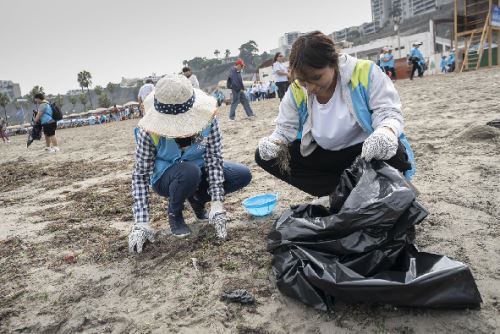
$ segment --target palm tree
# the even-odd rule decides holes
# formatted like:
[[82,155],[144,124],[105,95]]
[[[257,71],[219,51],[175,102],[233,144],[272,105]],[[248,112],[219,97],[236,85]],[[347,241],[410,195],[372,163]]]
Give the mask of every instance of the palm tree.
[[225,56],[226,60],[228,60],[230,56],[231,52],[229,49],[226,49],[225,52]]
[[3,107],[5,115],[6,124],[8,127],[8,120],[6,107],[8,103],[9,105],[10,100],[8,96],[6,94],[2,93],[0,93],[0,105]]
[[220,52],[217,48],[214,52],[214,55],[216,56],[217,60],[220,54]]
[[77,80],[82,90],[82,92],[84,91],[83,87],[87,88],[87,91],[89,96],[89,100],[91,107],[92,108],[93,108],[92,101],[89,88],[92,84],[92,77],[90,73],[88,71],[84,70],[80,72],[79,71],[77,78]]
[[185,66],[185,68],[188,64],[188,61],[187,60],[183,60],[182,64],[183,62],[183,66]]

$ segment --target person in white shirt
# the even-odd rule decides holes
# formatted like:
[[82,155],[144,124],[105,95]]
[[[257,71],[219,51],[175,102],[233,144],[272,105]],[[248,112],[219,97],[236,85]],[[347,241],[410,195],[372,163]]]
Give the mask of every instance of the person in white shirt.
[[260,95],[261,99],[267,99],[268,97],[268,93],[269,83],[267,82],[260,82],[260,88],[259,86]]
[[193,88],[200,88],[199,83],[199,82],[197,79],[196,75],[194,75],[189,67],[184,67],[182,70],[183,75],[190,80],[191,84],[192,84]]
[[[295,79],[281,101],[275,129],[271,135],[260,140],[255,155],[256,163],[267,172],[309,194],[320,197],[330,195],[335,189],[344,170],[350,167],[360,154],[366,161],[383,160],[403,173],[410,180],[415,171],[412,151],[406,138],[403,133],[404,123],[399,96],[391,80],[372,61],[357,59],[346,54],[338,54],[332,39],[318,31],[301,36],[293,45],[290,56],[290,76]],[[282,171],[283,162],[279,157],[288,156],[289,171]],[[280,154],[280,150],[288,150],[288,153]]]
[[146,81],[144,85],[139,89],[138,95],[139,109],[140,113],[140,117],[142,117],[144,110],[143,102],[147,96],[148,95],[153,91],[155,86],[154,85],[152,80],[150,79],[146,79]]
[[285,60],[284,56],[281,52],[277,52],[274,57],[273,69],[273,73],[275,77],[275,81],[278,88],[278,97],[282,100],[289,86],[288,67],[284,64]]

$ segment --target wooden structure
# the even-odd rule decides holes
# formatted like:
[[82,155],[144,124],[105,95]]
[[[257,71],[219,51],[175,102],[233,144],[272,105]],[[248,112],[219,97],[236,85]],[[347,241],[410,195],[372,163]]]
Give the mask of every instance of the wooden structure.
[[[492,20],[493,10],[495,6],[500,6],[500,0],[455,0],[454,7],[455,57],[456,67],[461,72],[469,70],[475,70],[482,66],[489,66],[498,65],[498,46],[500,43],[500,25],[492,25]],[[492,46],[496,43],[496,49]]]

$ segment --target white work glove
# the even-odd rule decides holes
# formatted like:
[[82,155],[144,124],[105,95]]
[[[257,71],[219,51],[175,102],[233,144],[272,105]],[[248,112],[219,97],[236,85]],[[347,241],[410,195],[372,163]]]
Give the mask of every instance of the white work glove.
[[371,161],[372,159],[381,160],[387,160],[391,158],[396,154],[398,146],[398,140],[395,134],[389,128],[383,127],[379,127],[367,138],[363,144],[362,149],[361,157],[367,161]]
[[269,139],[269,137],[263,137],[265,138],[261,138],[258,144],[259,154],[263,161],[268,161],[277,157],[280,149],[279,145]]
[[154,242],[154,232],[152,228],[147,224],[142,223],[140,224],[134,224],[129,234],[128,240],[129,252],[134,253],[134,252],[141,253],[143,248],[144,244],[148,241],[152,243]]
[[217,237],[224,240],[227,236],[226,224],[227,222],[226,212],[223,207],[222,201],[211,201],[211,206],[209,214],[209,224],[215,225],[214,226]]

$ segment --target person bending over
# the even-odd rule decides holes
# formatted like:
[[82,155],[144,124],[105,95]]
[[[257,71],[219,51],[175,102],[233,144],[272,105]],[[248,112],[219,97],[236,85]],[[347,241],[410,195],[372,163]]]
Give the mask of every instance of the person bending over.
[[[360,154],[367,162],[373,159],[386,161],[410,178],[415,172],[412,152],[403,132],[404,124],[399,95],[389,77],[371,61],[358,59],[345,54],[338,54],[332,39],[320,32],[316,31],[302,36],[293,44],[290,56],[290,70],[293,81],[280,104],[275,130],[270,136],[260,139],[255,156],[256,163],[269,173],[307,193],[319,197],[330,195],[335,189],[344,170],[349,167]],[[289,156],[287,164],[289,168],[283,168],[283,156]],[[280,150],[288,150],[287,154],[280,154]]]

